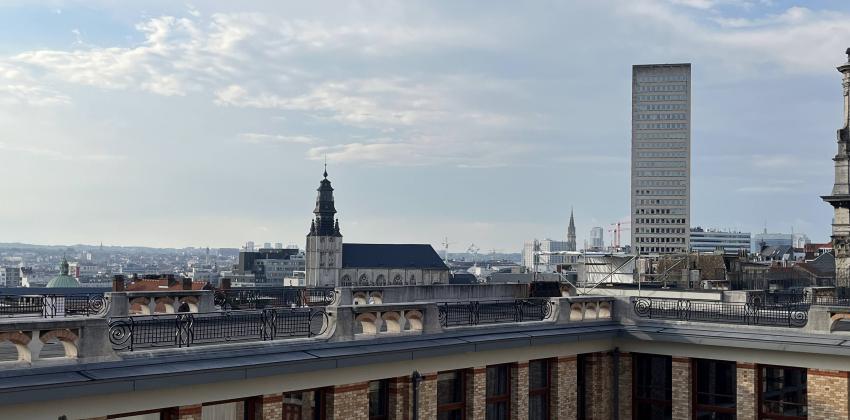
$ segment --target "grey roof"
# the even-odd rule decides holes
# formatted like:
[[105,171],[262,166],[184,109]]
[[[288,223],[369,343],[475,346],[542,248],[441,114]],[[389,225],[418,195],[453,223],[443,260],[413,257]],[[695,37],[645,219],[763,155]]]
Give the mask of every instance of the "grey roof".
[[342,268],[404,268],[427,269],[439,269],[448,270],[448,268],[430,244],[373,244],[343,243]]

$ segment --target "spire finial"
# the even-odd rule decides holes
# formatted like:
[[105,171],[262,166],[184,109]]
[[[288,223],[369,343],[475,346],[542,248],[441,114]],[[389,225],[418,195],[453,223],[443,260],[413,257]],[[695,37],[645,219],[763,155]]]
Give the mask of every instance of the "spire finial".
[[324,172],[323,174],[324,178],[327,178],[328,175],[327,170],[327,156],[325,153],[324,160]]

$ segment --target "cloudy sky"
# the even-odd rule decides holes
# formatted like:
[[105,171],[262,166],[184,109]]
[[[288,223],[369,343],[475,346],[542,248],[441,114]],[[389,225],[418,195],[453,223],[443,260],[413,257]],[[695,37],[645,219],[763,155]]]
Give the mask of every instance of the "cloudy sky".
[[304,244],[325,155],[346,242],[440,242],[447,235],[455,251],[474,243],[484,250],[516,251],[526,238],[564,237],[571,205],[575,210],[580,243],[590,228],[629,218],[630,73],[632,63],[693,62],[692,224],[742,230],[803,231],[819,242],[828,240],[831,211],[818,197],[831,191],[835,133],[842,115],[839,65],[850,42],[850,4],[846,0],[800,1],[668,0],[518,1],[218,1],[187,3],[166,0],[143,2],[3,1],[0,10],[0,241],[54,244],[94,243],[161,246],[238,246],[248,240]]

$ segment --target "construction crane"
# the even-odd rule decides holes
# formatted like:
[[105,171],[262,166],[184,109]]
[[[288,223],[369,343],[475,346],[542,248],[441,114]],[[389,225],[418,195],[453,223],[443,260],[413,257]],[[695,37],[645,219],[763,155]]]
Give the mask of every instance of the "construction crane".
[[622,230],[631,230],[631,223],[630,219],[624,219],[610,224],[607,232],[612,233],[612,247],[616,249],[620,248],[622,244]]
[[444,247],[445,252],[444,256],[446,264],[448,264],[448,254],[449,246],[455,243],[453,242],[449,242],[448,238],[446,237],[445,236],[444,240],[441,245]]

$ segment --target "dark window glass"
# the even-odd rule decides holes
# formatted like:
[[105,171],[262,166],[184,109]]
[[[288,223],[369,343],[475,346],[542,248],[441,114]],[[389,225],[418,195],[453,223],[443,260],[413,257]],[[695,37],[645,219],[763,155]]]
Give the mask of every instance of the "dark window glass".
[[437,393],[437,400],[438,420],[462,420],[464,416],[465,395],[464,392],[464,378],[463,371],[456,371],[442,372],[438,374]]
[[540,360],[532,360],[529,364],[529,420],[549,420],[549,404],[551,365],[550,360],[542,359]]
[[369,420],[384,420],[388,418],[389,390],[389,380],[385,380],[373,381],[369,382]]
[[510,416],[510,383],[511,365],[504,364],[502,365],[488,366],[486,370],[486,420],[508,420]]
[[770,419],[780,415],[783,420],[807,419],[807,399],[806,370],[799,368],[768,366],[759,366],[758,371],[760,384],[759,391],[759,412],[762,419]]
[[586,376],[588,360],[588,356],[584,354],[579,354],[577,357],[577,379],[576,377],[577,385],[577,420],[586,420],[587,405],[587,389]]
[[726,419],[731,414],[733,418],[736,411],[736,363],[727,361],[697,359],[693,360],[693,376],[695,397],[694,402],[695,416],[699,419]]
[[667,420],[672,418],[672,359],[668,356],[664,356],[640,354],[634,354],[633,359],[634,403],[634,418],[642,420]]

